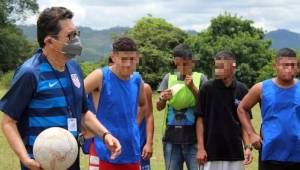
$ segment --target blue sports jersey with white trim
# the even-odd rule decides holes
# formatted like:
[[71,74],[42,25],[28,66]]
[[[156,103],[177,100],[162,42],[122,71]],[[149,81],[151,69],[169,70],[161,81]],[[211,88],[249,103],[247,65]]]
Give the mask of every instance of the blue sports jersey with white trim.
[[[32,158],[32,148],[35,140],[39,133],[50,127],[61,127],[67,129],[67,117],[77,118],[77,125],[80,125],[81,114],[87,111],[86,97],[84,91],[83,78],[81,70],[79,66],[75,61],[71,60],[66,63],[66,68],[64,72],[60,72],[53,70],[46,58],[43,54],[40,48],[35,54],[16,70],[10,89],[8,91],[0,101],[0,110],[12,118],[17,121],[17,126],[28,153]],[[72,114],[67,110],[71,107]],[[78,132],[71,132],[76,136]],[[63,86],[65,93],[65,95],[62,89]]]

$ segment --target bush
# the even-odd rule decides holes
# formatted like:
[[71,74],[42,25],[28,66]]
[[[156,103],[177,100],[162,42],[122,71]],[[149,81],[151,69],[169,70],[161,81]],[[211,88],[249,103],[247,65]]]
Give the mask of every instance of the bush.
[[2,75],[1,74],[0,81],[0,87],[3,88],[9,88],[11,84],[12,79],[14,74],[14,71],[9,71],[7,72]]

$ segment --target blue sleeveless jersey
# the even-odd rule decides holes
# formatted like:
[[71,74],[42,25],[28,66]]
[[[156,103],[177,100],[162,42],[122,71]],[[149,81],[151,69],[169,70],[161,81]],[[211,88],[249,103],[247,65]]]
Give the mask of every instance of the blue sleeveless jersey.
[[119,140],[122,147],[122,151],[121,155],[114,160],[110,160],[111,153],[106,147],[101,138],[95,136],[95,147],[97,154],[101,160],[111,163],[120,164],[131,163],[135,163],[139,162],[140,156],[140,138],[138,125],[136,121],[138,105],[138,101],[141,81],[141,76],[137,73],[133,73],[129,80],[121,80],[113,73],[109,67],[102,68],[103,77],[98,110],[96,116],[105,127]]
[[262,86],[262,130],[261,130],[263,139],[262,156],[262,160],[272,160],[279,161],[296,162],[300,163],[300,83],[298,80],[296,84],[289,88],[282,88],[278,86],[270,79],[263,81]]

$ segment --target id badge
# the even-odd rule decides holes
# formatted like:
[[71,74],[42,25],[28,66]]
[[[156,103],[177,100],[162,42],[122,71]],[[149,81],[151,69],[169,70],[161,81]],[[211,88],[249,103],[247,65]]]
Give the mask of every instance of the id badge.
[[68,130],[71,131],[75,131],[76,133],[77,129],[77,122],[76,118],[68,118]]

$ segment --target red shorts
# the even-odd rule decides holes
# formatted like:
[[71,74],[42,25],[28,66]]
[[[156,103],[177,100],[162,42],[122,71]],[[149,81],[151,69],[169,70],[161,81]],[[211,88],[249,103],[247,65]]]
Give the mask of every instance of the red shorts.
[[100,160],[96,153],[94,145],[94,141],[92,140],[90,144],[89,161],[89,170],[140,170],[140,165],[139,163],[131,164],[113,164],[103,161]]

